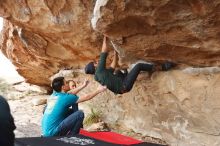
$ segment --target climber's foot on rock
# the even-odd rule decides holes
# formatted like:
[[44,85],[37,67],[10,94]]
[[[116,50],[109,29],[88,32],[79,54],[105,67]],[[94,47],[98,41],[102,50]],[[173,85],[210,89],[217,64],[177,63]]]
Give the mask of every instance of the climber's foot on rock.
[[170,61],[167,61],[161,65],[162,72],[163,71],[167,71],[175,67],[177,64]]

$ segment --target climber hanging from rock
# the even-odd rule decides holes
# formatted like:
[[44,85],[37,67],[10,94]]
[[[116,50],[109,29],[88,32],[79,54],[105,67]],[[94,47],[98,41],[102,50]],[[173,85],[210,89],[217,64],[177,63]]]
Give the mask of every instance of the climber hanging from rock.
[[[110,66],[110,68],[106,68],[106,61],[108,54],[109,51],[107,47],[107,40],[108,40],[106,36],[104,36],[100,58],[98,63],[94,62],[91,62],[86,65],[85,69],[85,73],[87,74],[91,74],[95,75],[95,80],[101,84],[107,86],[108,89],[117,94],[122,94],[130,91],[132,88],[135,82],[138,75],[141,71],[145,71],[152,72],[156,70],[157,70],[158,66],[148,63],[139,63],[134,66],[128,74],[126,71],[124,73],[119,70],[115,71],[117,65],[118,59],[118,55],[116,51],[114,51],[114,55],[113,60]],[[174,63],[170,62],[167,61],[160,66],[161,70],[166,71],[170,69],[174,66]]]

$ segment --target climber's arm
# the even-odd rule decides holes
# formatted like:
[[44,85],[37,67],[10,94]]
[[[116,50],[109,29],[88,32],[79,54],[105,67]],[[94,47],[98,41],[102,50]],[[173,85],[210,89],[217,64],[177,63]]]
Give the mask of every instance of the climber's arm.
[[106,45],[107,40],[106,36],[104,36],[103,41],[102,48],[101,52],[100,57],[97,68],[97,69],[95,70],[100,71],[104,69],[106,69],[106,61],[108,53],[107,44]]
[[118,55],[116,51],[114,49],[114,53],[113,60],[110,66],[111,66],[112,69],[115,69],[118,65]]
[[107,53],[108,52],[107,43],[106,45],[107,41],[107,37],[105,36],[104,35],[102,47],[102,51],[100,52],[105,53],[106,52]]

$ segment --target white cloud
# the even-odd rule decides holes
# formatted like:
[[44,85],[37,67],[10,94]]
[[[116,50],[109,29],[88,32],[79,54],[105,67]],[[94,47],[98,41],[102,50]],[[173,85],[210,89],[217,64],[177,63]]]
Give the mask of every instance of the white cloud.
[[[9,82],[14,82],[19,81],[23,79],[17,72],[13,64],[3,55],[1,51],[0,52],[0,78],[2,78]],[[0,31],[2,30],[3,24],[3,20],[0,16]]]
[[22,78],[17,72],[15,67],[2,53],[1,51],[0,54],[0,78],[2,78],[9,82],[11,82],[11,83],[23,80],[23,76]]

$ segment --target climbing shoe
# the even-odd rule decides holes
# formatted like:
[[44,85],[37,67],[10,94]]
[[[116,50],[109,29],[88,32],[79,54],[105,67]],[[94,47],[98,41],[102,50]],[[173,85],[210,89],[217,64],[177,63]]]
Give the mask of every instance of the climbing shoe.
[[176,66],[176,64],[172,62],[168,61],[167,61],[161,65],[162,69],[162,71],[167,71]]

